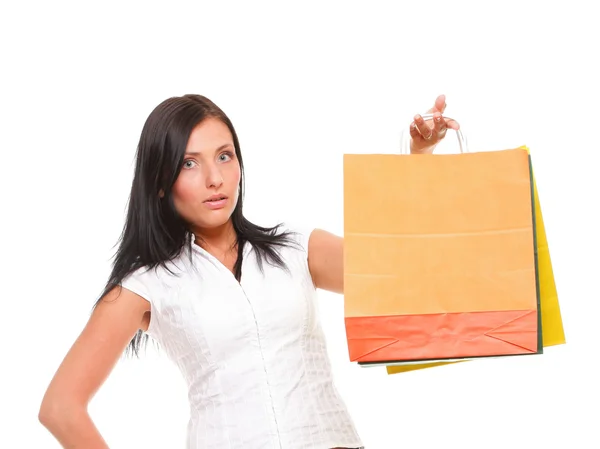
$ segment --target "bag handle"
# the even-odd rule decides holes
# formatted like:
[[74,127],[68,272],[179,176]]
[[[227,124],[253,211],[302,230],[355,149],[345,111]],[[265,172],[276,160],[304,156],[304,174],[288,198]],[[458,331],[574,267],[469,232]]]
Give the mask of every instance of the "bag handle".
[[[402,135],[401,154],[410,154],[410,133],[403,129]],[[461,154],[462,153],[468,152],[468,149],[465,137],[460,129],[454,131],[456,131]],[[434,118],[433,114],[426,114],[422,116],[423,120],[428,120]],[[443,116],[444,119],[454,120],[449,117]]]

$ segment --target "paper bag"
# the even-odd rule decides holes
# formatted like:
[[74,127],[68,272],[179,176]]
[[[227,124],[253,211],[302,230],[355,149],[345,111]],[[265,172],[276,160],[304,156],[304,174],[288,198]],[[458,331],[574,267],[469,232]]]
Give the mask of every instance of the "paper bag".
[[[536,245],[537,249],[536,253],[538,269],[538,281],[540,292],[540,299],[542,330],[542,343],[544,347],[566,344],[566,341],[556,286],[548,244],[540,200],[534,175],[532,175],[534,200]],[[388,374],[394,374],[456,363],[458,362],[440,362],[436,363],[417,363],[410,365],[386,366]],[[521,149],[530,150],[524,145]]]
[[443,155],[344,155],[344,270],[345,322],[350,360],[361,363],[396,363],[433,362],[466,358],[534,354],[543,352],[535,251],[533,192],[529,154],[523,149],[501,151]]
[[[565,344],[566,340],[564,330],[549,250],[538,191],[534,175],[532,174],[534,196],[535,230],[537,249],[536,253],[537,259],[540,295],[541,316],[543,335],[543,347]],[[417,363],[410,365],[386,366],[388,374],[394,374],[455,363],[457,362],[439,362],[437,363]],[[530,151],[526,146],[520,148]]]
[[[537,252],[541,309],[541,314],[543,334],[543,347],[565,344],[566,341],[556,286],[548,244],[537,187],[533,177],[534,196],[535,204],[536,230]],[[529,151],[528,147],[521,147],[526,149]]]

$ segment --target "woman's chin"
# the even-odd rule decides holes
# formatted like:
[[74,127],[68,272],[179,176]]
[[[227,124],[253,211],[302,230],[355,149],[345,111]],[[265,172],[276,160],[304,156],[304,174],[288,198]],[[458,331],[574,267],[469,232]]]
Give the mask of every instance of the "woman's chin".
[[197,221],[199,227],[205,229],[209,229],[218,228],[223,226],[227,224],[230,219],[231,214],[227,209],[222,209],[213,211],[207,216],[202,217],[202,219]]

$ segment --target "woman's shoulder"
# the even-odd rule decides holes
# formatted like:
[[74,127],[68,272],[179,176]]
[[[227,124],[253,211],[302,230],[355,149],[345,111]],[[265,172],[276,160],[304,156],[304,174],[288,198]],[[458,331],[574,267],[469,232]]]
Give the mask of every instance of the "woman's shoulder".
[[177,283],[177,279],[188,272],[190,263],[186,259],[185,255],[183,254],[172,260],[159,264],[138,266],[122,279],[121,285],[137,293],[144,292],[146,296],[156,296],[162,291],[171,287]]
[[282,223],[277,233],[279,235],[286,234],[293,244],[295,248],[303,252],[308,253],[308,245],[310,237],[315,228],[304,223],[290,221]]

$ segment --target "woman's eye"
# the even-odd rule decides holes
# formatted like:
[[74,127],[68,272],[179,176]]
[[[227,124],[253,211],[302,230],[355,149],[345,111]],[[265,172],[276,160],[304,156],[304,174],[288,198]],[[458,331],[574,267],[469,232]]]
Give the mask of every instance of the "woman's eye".
[[219,157],[220,161],[225,162],[232,159],[233,158],[233,154],[228,152],[224,153],[222,153]]
[[185,162],[184,160],[183,167],[187,169],[188,169],[193,167],[195,163],[193,160],[186,160]]

